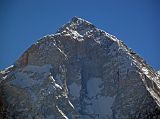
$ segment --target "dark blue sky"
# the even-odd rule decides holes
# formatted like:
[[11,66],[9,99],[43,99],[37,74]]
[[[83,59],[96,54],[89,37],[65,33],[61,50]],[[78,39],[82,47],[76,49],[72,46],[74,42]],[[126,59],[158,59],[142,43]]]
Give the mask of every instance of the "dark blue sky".
[[41,37],[45,35],[55,33],[57,29],[70,20],[74,16],[78,16],[83,18],[91,22],[99,28],[104,30],[114,35],[125,42],[126,44],[146,60],[152,67],[156,69],[160,69],[160,4],[159,0],[0,0],[0,70],[10,65],[15,62],[18,58],[29,46],[35,42]]

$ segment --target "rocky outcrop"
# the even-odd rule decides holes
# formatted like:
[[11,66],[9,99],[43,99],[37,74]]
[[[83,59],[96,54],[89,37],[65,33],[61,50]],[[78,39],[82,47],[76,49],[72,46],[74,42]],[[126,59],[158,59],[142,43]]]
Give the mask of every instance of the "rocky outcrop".
[[1,79],[0,84],[0,118],[19,119],[23,118],[26,119],[152,119],[160,118],[160,76],[140,57],[122,42],[115,37],[97,28],[89,22],[82,19],[74,17],[71,21],[62,27],[53,35],[49,35],[42,38],[30,47],[17,61],[13,66],[1,72],[0,75]]

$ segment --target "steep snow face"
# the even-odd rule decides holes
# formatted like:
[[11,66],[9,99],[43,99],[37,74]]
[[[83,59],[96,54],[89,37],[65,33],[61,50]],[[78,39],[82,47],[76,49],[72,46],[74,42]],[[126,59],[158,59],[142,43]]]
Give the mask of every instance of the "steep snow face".
[[80,18],[74,17],[71,21],[59,29],[56,34],[49,35],[44,37],[31,46],[16,62],[14,65],[0,72],[0,78],[2,79],[0,82],[0,104],[1,108],[0,113],[2,118],[19,118],[30,119],[34,118],[41,119],[117,119],[127,119],[132,118],[137,119],[159,118],[160,93],[160,77],[150,66],[145,63],[145,61],[114,36],[107,33],[97,28],[89,22]]

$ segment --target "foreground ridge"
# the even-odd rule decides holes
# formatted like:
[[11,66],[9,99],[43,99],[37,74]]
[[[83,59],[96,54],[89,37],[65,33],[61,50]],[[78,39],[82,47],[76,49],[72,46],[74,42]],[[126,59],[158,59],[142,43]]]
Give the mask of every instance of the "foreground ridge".
[[24,52],[21,57],[17,60],[15,64],[0,72],[0,119],[9,119],[13,118],[18,119],[95,119],[152,119],[160,118],[160,75],[153,70],[145,61],[145,60],[129,48],[120,40],[119,40],[114,36],[105,32],[105,31],[99,29],[91,23],[81,18],[73,17],[70,22],[64,25],[54,34],[45,36],[39,40]]

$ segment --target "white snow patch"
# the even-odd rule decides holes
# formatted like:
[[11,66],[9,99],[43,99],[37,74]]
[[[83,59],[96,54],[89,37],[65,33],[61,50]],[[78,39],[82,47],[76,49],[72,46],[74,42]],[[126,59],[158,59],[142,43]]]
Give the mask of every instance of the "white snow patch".
[[56,46],[56,47],[65,57],[66,59],[67,57],[67,56],[60,48]]
[[[10,66],[1,71],[0,72],[2,74],[9,73],[11,71],[9,69],[13,68],[15,66],[13,65]],[[4,78],[4,79],[8,76],[6,76],[2,78]]]
[[68,117],[64,114],[62,110],[60,110],[58,106],[56,106],[59,112],[60,112],[64,119],[68,119]]
[[73,38],[78,40],[79,41],[83,41],[84,40],[82,35],[80,35],[77,31],[73,30],[69,30],[71,31],[71,35],[73,35]]
[[49,80],[50,79],[52,84],[57,88],[61,89],[62,91],[62,87],[56,83],[53,77],[54,76],[49,76]]
[[62,90],[62,87],[59,85],[55,83],[55,87],[56,87]]
[[6,68],[4,69],[7,70],[14,67],[14,65],[12,65]]
[[71,36],[71,35],[67,33],[68,34],[64,34],[64,36]]
[[142,70],[147,77],[150,78],[152,77],[149,75],[149,70],[145,67],[143,67]]
[[142,71],[146,73],[144,74],[148,74],[148,70],[145,66],[144,68],[143,66]]
[[70,93],[72,96],[79,97],[80,95],[81,86],[76,84],[74,81],[73,83],[68,86],[69,88]]
[[94,39],[98,44],[101,44],[101,40],[100,42],[101,38],[98,37]]
[[73,104],[69,101],[68,101],[71,107],[74,109],[74,108]]
[[104,31],[105,35],[112,39],[114,41],[118,41],[118,39],[114,36]]

